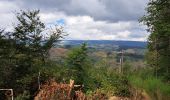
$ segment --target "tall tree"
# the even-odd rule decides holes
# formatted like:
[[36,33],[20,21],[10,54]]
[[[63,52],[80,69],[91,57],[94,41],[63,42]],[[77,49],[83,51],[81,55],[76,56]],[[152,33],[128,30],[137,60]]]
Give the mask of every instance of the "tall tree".
[[[61,37],[62,38],[63,29],[61,28],[56,27],[52,30],[50,30],[50,34],[46,33],[46,29],[45,24],[41,22],[39,14],[39,10],[34,10],[36,11],[30,11],[24,12],[26,11],[22,11],[19,13],[17,13],[18,24],[14,27],[13,38],[17,43],[16,42],[17,50],[18,52],[24,54],[29,58],[41,58],[44,60],[47,56],[49,49],[54,46],[54,43],[58,41]],[[48,30],[47,32],[49,32]]]
[[72,79],[74,79],[77,84],[83,84],[84,70],[84,68],[83,68],[87,60],[87,48],[85,43],[84,43],[80,46],[82,47],[75,48],[71,51],[68,53],[68,56],[66,60],[67,66],[69,67],[70,71],[70,73],[69,73]]
[[[165,76],[166,79],[170,80],[170,43],[170,0],[150,0],[146,9],[147,13],[147,14],[142,17],[141,20],[144,24],[148,26],[148,31],[151,32],[151,33],[148,39],[148,50],[149,48],[148,54],[147,56],[149,65],[154,67],[155,71],[155,75],[158,76]],[[153,63],[150,63],[151,62]]]
[[59,39],[63,37],[63,28],[59,27],[55,27],[52,29],[47,29],[44,23],[40,21],[39,10],[34,10],[32,11],[21,11],[18,13],[16,15],[18,21],[16,25],[14,26],[14,30],[10,32],[7,32],[3,30],[0,30],[0,74],[2,75],[0,78],[0,86],[6,88],[14,88],[16,92],[17,90],[22,91],[29,88],[21,81],[26,78],[26,80],[28,84],[32,81],[31,77],[35,74],[37,74],[41,67],[47,60],[48,55],[49,51]]

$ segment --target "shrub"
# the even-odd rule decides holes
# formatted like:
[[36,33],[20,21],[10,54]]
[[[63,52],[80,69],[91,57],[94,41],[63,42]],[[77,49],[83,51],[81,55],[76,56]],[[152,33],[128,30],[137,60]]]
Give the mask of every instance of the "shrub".
[[29,100],[30,99],[30,95],[28,91],[24,91],[24,92],[16,97],[15,100]]
[[[166,83],[162,82],[162,80],[154,77],[152,76],[146,76],[146,78],[140,78],[142,77],[135,75],[137,76],[131,75],[133,76],[129,76],[129,78],[130,84],[138,89],[145,90],[149,95],[150,93],[150,96],[154,99],[162,98],[163,100],[166,100],[165,96],[166,97],[170,95],[170,85]],[[164,96],[164,99],[163,98]]]

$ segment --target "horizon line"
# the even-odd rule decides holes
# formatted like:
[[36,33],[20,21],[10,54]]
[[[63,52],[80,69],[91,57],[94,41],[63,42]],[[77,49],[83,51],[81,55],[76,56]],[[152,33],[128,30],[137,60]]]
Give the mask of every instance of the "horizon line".
[[137,42],[147,42],[147,39],[146,41],[142,41],[132,40],[111,40],[107,39],[109,40],[104,40],[100,39],[96,40],[88,39],[90,40],[84,39],[85,40],[81,39],[63,39],[60,41],[124,41]]

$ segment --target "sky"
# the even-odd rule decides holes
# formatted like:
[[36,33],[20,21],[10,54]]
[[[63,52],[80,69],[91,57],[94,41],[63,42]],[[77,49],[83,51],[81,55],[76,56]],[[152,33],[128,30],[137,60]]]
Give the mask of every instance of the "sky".
[[65,37],[65,39],[70,40],[119,40],[142,41],[146,41],[149,34],[146,30],[146,26],[145,26],[138,22],[139,18],[146,14],[145,10],[144,10],[147,5],[148,0],[0,0],[0,28],[4,28],[7,30],[12,30],[12,27],[16,21],[15,12],[17,12],[21,10],[32,10],[39,9],[40,11],[40,17],[43,22],[48,26],[59,25],[63,26],[65,31],[65,32],[69,35]]

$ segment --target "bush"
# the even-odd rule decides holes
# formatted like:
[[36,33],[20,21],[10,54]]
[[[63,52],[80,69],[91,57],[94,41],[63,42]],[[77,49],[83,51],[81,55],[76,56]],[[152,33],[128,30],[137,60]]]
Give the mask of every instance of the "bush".
[[24,92],[16,97],[15,100],[29,100],[30,99],[30,95],[28,91],[24,91]]
[[128,80],[127,77],[123,76],[118,76],[114,82],[113,84],[115,87],[115,93],[113,93],[117,96],[130,97],[131,94],[129,88],[130,90],[130,85]]
[[[103,67],[93,67],[88,71],[86,72],[89,72],[87,80],[87,82],[85,82],[85,88],[88,90],[86,91],[87,93],[92,92],[96,92],[98,90],[102,90],[105,95],[110,96],[117,95],[115,96],[120,96],[129,97],[131,94],[129,89],[130,85],[128,79],[123,75],[118,74],[112,69],[107,68]],[[90,79],[89,77],[90,75]]]
[[166,100],[165,96],[166,97],[170,95],[170,85],[166,83],[162,82],[162,80],[154,77],[152,76],[146,76],[146,78],[142,78],[142,77],[135,75],[131,75],[133,76],[129,76],[129,78],[130,84],[138,89],[145,90],[149,95],[150,93],[150,96],[154,99],[163,98],[164,96],[164,99],[162,100]]

